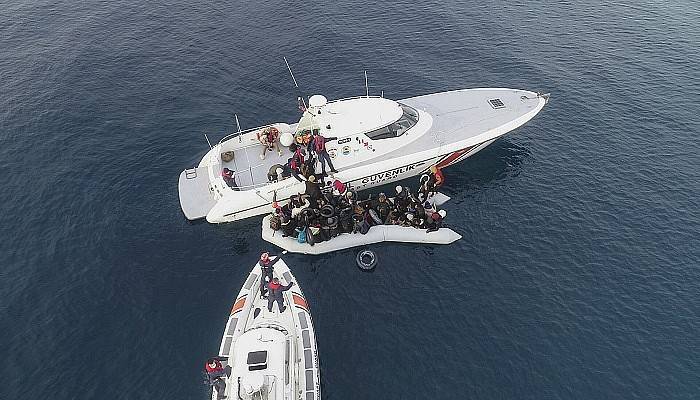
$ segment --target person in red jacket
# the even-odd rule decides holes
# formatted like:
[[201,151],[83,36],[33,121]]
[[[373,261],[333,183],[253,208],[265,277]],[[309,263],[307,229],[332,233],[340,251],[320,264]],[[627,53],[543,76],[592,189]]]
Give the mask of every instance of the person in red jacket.
[[220,360],[226,360],[226,358],[216,357],[208,359],[205,365],[205,369],[209,384],[214,387],[217,393],[217,399],[222,399],[226,398],[225,391],[226,387],[225,378],[230,375],[231,370],[230,366],[223,367]]
[[290,282],[287,286],[280,284],[278,278],[274,277],[271,282],[266,283],[268,291],[269,289],[268,300],[268,309],[271,313],[275,301],[277,302],[279,307],[280,313],[285,311],[286,307],[284,305],[283,292],[290,289],[294,284],[294,282]]
[[330,157],[326,149],[325,144],[327,141],[336,140],[338,137],[329,137],[327,138],[318,133],[317,132],[313,139],[312,146],[314,151],[318,156],[320,163],[321,161],[322,173],[325,177],[326,173],[326,161],[330,167],[330,171],[334,173],[337,172],[333,165]]

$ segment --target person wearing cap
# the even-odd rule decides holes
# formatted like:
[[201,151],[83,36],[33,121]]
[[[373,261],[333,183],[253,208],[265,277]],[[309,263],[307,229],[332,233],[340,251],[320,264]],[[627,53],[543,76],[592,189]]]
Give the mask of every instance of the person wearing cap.
[[215,388],[217,393],[217,399],[222,399],[226,398],[225,391],[226,387],[225,378],[231,374],[231,366],[222,367],[221,360],[225,360],[228,358],[216,357],[208,359],[205,365],[205,370],[209,384]]
[[234,171],[231,170],[225,167],[224,167],[221,173],[221,175],[223,179],[227,185],[228,186],[232,188],[237,188],[237,184],[236,184],[234,175]]
[[265,285],[269,291],[268,300],[268,311],[271,312],[274,304],[277,301],[280,313],[285,311],[287,309],[284,305],[283,292],[290,289],[294,284],[294,282],[291,282],[287,285],[282,285],[277,277],[275,277]]

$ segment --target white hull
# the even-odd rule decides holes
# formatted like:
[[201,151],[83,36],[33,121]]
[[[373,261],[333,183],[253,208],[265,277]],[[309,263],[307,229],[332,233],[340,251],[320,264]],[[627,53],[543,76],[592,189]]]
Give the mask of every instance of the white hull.
[[[236,378],[257,374],[265,378],[267,398],[316,400],[320,400],[320,374],[316,339],[308,304],[298,283],[283,260],[278,260],[274,265],[274,275],[283,284],[294,282],[294,286],[284,293],[285,312],[280,312],[276,303],[270,313],[267,308],[267,300],[260,297],[261,268],[257,264],[252,270],[235,300],[224,331],[219,351],[219,357],[228,357],[228,365],[232,367],[233,375],[226,380],[226,394],[228,399],[246,398],[244,384]],[[269,360],[264,370],[250,372],[244,358],[249,351],[260,350],[259,346],[268,346]],[[212,399],[217,399],[217,393],[213,390]],[[281,342],[277,347],[275,340]],[[237,371],[244,372],[237,376]],[[279,364],[273,363],[277,359]]]
[[[503,135],[521,126],[538,114],[547,102],[547,97],[533,92],[508,89],[471,89],[416,97],[399,101],[417,109],[421,119],[401,137],[378,140],[371,140],[361,133],[349,135],[336,142],[329,142],[328,149],[334,156],[334,164],[341,171],[334,176],[358,190],[384,185],[424,173],[433,165],[445,167],[461,161],[475,154]],[[218,175],[222,165],[219,155],[230,140],[219,144],[205,156],[197,169],[200,176],[206,173],[210,191],[206,193],[200,188],[205,184],[200,182],[195,196],[186,186],[195,186],[195,180],[187,179],[186,174],[192,174],[192,170],[183,171],[180,177],[180,195],[183,211],[188,218],[193,219],[204,217],[211,223],[230,222],[270,212],[273,195],[279,201],[288,199],[292,195],[304,192],[304,183],[291,178],[275,183],[266,183],[241,190],[230,190]],[[508,106],[501,109],[491,109],[487,99],[498,97]],[[246,175],[241,177],[254,183],[256,174],[261,173],[249,168],[250,178]],[[269,163],[286,160],[286,153]],[[285,127],[294,130],[294,125]]]

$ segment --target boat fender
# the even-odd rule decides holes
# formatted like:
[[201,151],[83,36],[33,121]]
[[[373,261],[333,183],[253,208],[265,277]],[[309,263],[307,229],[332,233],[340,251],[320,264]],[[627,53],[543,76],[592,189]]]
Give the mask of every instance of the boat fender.
[[357,254],[356,262],[359,268],[365,271],[369,271],[375,268],[378,261],[378,259],[376,255],[373,251],[369,250],[363,250]]
[[333,216],[335,213],[335,211],[332,205],[328,204],[322,207],[320,211],[320,215],[325,218],[329,218]]
[[369,209],[369,214],[372,219],[376,225],[381,225],[383,221],[382,220],[378,215],[374,209]]

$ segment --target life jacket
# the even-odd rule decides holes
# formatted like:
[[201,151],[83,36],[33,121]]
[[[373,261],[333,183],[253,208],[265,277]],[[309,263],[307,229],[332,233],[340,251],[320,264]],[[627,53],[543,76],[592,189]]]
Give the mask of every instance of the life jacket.
[[221,175],[223,177],[228,178],[232,178],[233,176],[233,171],[229,170],[229,172],[226,172],[222,170]]
[[301,152],[301,149],[298,148],[291,159],[290,163],[290,167],[294,170],[298,170],[304,162],[304,156]]
[[205,363],[205,368],[208,374],[209,373],[218,372],[223,371],[223,367],[220,361],[216,360],[215,363],[216,364],[215,367],[212,367],[208,364],[210,363]]
[[269,290],[274,291],[274,290],[278,290],[282,285],[279,283],[275,284],[274,282],[269,282],[268,285]]
[[333,185],[334,189],[338,191],[341,195],[345,193],[346,189],[346,185],[342,182],[341,181],[336,179],[333,183]]
[[314,150],[318,153],[325,151],[325,139],[322,135],[317,135],[314,139]]

